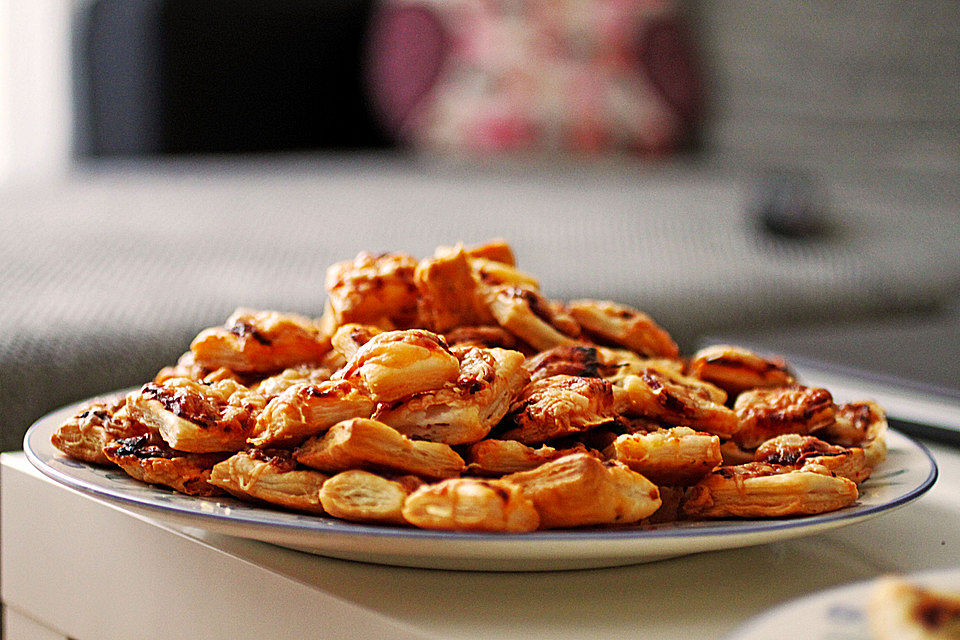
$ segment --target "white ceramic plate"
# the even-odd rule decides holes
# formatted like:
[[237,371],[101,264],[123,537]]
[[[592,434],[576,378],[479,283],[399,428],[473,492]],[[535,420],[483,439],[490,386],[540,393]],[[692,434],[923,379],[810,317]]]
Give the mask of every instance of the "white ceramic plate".
[[[761,614],[733,632],[727,640],[768,640],[773,637],[782,640],[870,640],[872,636],[869,630],[867,603],[876,584],[876,580],[870,580],[821,591],[790,602]],[[953,568],[904,576],[908,582],[953,592],[960,592],[960,569]]]
[[398,527],[363,525],[327,517],[300,514],[266,508],[228,498],[195,498],[133,480],[119,469],[94,466],[67,458],[50,444],[50,436],[80,405],[74,405],[48,415],[30,427],[23,444],[27,457],[39,471],[58,482],[159,521],[257,540],[327,556],[382,564],[445,569],[523,571],[573,569],[626,565],[693,553],[762,544],[817,533],[877,516],[913,501],[929,489],[937,479],[937,466],[925,448],[897,432],[888,432],[889,457],[861,487],[861,496],[854,505],[826,514],[796,518],[671,523],[649,527],[556,530],[519,534],[499,534],[432,531]]

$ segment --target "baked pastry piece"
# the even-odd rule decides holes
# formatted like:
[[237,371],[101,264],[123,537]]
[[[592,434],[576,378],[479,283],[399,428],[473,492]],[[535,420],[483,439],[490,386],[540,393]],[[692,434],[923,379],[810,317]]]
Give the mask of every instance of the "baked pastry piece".
[[648,315],[628,306],[609,301],[583,299],[572,301],[566,305],[567,311],[579,324],[586,335],[602,344],[624,347],[639,354],[650,357],[679,358],[679,348],[667,332],[657,325]]
[[58,449],[72,458],[95,464],[108,465],[110,461],[103,452],[103,448],[115,440],[146,434],[148,429],[145,425],[130,419],[128,414],[123,409],[126,403],[126,397],[112,399],[96,400],[88,404],[59,427],[51,436],[51,443]]
[[319,363],[330,348],[330,336],[322,331],[318,324],[309,318],[295,314],[239,309],[227,319],[223,326],[210,328],[203,331],[194,339],[190,346],[196,364],[209,370],[223,367],[238,373],[270,373],[292,366],[308,363]]
[[243,447],[265,402],[261,395],[231,380],[222,380],[208,385],[185,378],[172,378],[160,384],[150,383],[128,396],[126,409],[131,419],[157,430],[171,447],[180,451],[199,453],[227,451],[232,453]]
[[344,364],[352,358],[353,358],[358,350],[375,336],[383,332],[383,330],[373,325],[368,325],[356,323],[351,323],[338,327],[332,336],[331,341],[332,348],[342,356]]
[[334,374],[333,378],[351,380],[362,386],[377,402],[392,402],[413,394],[440,388],[446,383],[455,381],[460,373],[460,362],[440,336],[425,330],[386,331],[373,337],[361,347],[357,351],[344,368]]
[[541,521],[532,501],[516,486],[507,482],[469,478],[455,478],[421,487],[409,496],[404,503],[403,516],[407,522],[421,528],[445,530],[499,532],[527,532],[538,528]]
[[725,392],[707,383],[649,367],[640,375],[626,375],[613,387],[616,412],[628,416],[639,416],[653,419],[667,424],[689,426],[727,439],[739,429],[737,415],[730,409],[722,404],[725,399]]
[[837,510],[854,502],[858,497],[857,484],[846,478],[835,476],[822,465],[808,464],[799,469],[789,466],[774,465],[760,462],[751,462],[739,466],[722,467],[712,472],[690,489],[682,510],[686,516],[698,518],[739,517],[756,518],[814,514]]
[[313,470],[298,469],[290,451],[282,450],[264,450],[251,448],[237,453],[213,466],[208,482],[239,498],[257,500],[295,510],[316,513],[324,512],[318,494],[327,476]]
[[417,289],[413,279],[418,260],[408,255],[399,253],[373,254],[364,252],[357,255],[353,260],[337,263],[329,267],[326,274],[326,286],[333,323],[337,326],[352,323],[375,325],[388,330],[415,326],[418,319]]
[[796,381],[784,360],[777,358],[764,358],[746,349],[728,345],[715,345],[700,350],[692,357],[687,370],[689,375],[710,382],[723,389],[733,396],[749,389],[763,387],[780,387],[793,385]]
[[487,297],[490,311],[496,319],[498,324],[537,350],[544,350],[563,345],[575,345],[580,332],[579,326],[573,318],[564,312],[560,306],[546,299],[533,288],[521,286],[502,286],[491,290]]
[[210,496],[222,493],[219,488],[209,483],[210,474],[214,465],[223,460],[227,454],[217,453],[188,453],[174,450],[162,439],[155,430],[142,435],[115,440],[104,447],[103,452],[106,457],[133,478],[146,483],[162,485],[188,495]]
[[826,468],[833,474],[847,478],[859,484],[869,477],[872,469],[868,464],[864,450],[858,447],[846,448],[830,444],[813,436],[802,436],[798,434],[785,434],[766,441],[757,448],[754,458],[757,462],[800,468],[809,463],[818,464]]
[[152,380],[156,383],[161,383],[172,378],[182,377],[204,382],[210,383],[225,379],[232,379],[243,384],[243,376],[225,367],[213,369],[203,367],[197,364],[193,351],[188,351],[180,357],[175,365],[162,368]]
[[[508,242],[502,239],[496,239],[477,245],[463,247],[464,252],[471,260],[478,259],[500,263],[513,268],[516,264],[515,255]],[[438,247],[437,253],[441,253],[450,251],[460,247],[462,245],[457,245],[457,247]]]
[[456,347],[451,350],[459,359],[459,374],[455,381],[446,383],[438,389],[416,393],[392,404],[381,404],[374,415],[376,419],[388,424],[407,436],[454,445],[474,443],[484,438],[506,413],[512,400],[528,380],[528,375],[522,367],[523,355],[516,351],[470,347]]
[[439,479],[457,476],[464,468],[465,464],[462,458],[446,444],[411,440],[386,424],[371,419],[355,418],[335,424],[324,436],[312,438],[303,444],[296,453],[296,459],[307,466],[329,473],[335,473],[351,469],[358,469],[416,475],[424,478]]
[[327,380],[316,384],[306,383],[295,384],[276,397],[270,400],[256,418],[255,424],[249,434],[249,443],[258,447],[296,446],[308,438],[322,433],[338,422],[354,417],[370,417],[376,406],[375,401],[365,392],[350,382],[343,380]]
[[788,433],[809,434],[834,422],[835,408],[831,394],[826,389],[794,385],[785,387],[773,387],[748,390],[739,395],[733,406],[739,420],[739,427],[732,438],[743,448],[750,449],[775,436]]
[[522,346],[516,338],[502,327],[489,325],[473,326],[458,327],[444,334],[447,343],[451,348],[455,346],[472,346],[484,348],[501,348],[511,350],[520,350]]
[[818,437],[842,447],[859,447],[863,449],[868,467],[874,468],[886,458],[887,450],[885,435],[888,427],[885,412],[873,402],[856,402],[837,406],[833,422],[817,432]]
[[462,246],[439,251],[432,257],[420,261],[413,277],[420,295],[418,299],[420,320],[425,326],[442,333],[458,326],[493,324],[494,320],[481,295],[478,282],[467,255]]
[[467,452],[467,473],[482,476],[501,476],[531,469],[550,461],[574,453],[587,453],[586,448],[579,444],[569,448],[558,449],[545,445],[535,449],[514,440],[485,439],[470,446]]
[[314,365],[300,365],[288,368],[275,375],[263,379],[251,387],[268,401],[278,396],[292,386],[305,383],[315,384],[328,380],[333,373],[329,368]]
[[620,436],[603,452],[606,457],[623,463],[658,485],[680,486],[693,484],[722,463],[719,438],[714,435],[696,431],[688,427],[676,427],[643,433],[624,434]]
[[615,418],[612,385],[607,380],[564,375],[556,375],[533,382],[525,387],[504,420],[507,430],[498,436],[502,439],[513,439],[527,444],[544,442],[551,439],[588,430],[598,425],[610,422]]
[[405,524],[402,512],[405,500],[412,490],[409,482],[399,482],[366,471],[353,469],[338,473],[325,482],[319,493],[320,502],[329,515],[351,521]]
[[540,528],[554,528],[636,522],[651,515],[660,507],[661,501],[657,486],[642,476],[616,461],[603,462],[589,453],[576,453],[548,462],[533,469],[504,476],[503,481],[519,486],[525,496],[532,500],[540,516]]
[[960,636],[960,593],[922,586],[894,576],[887,576],[878,580],[871,591],[866,607],[868,625],[876,640],[957,640]]

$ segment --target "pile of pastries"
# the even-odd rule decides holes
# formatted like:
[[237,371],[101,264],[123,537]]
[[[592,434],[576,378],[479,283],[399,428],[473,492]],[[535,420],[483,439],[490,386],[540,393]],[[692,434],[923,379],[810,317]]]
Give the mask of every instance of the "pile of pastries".
[[117,466],[136,479],[196,496],[232,495],[243,500],[356,521],[446,530],[523,532],[540,529],[664,522],[689,519],[792,516],[838,510],[858,500],[858,486],[886,456],[884,411],[871,402],[837,404],[828,390],[801,385],[784,362],[728,345],[711,346],[684,358],[671,336],[643,312],[615,302],[587,299],[562,302],[545,298],[536,278],[518,269],[508,244],[497,240],[476,247],[443,247],[421,261],[403,253],[363,254],[327,269],[327,301],[320,317],[239,308],[223,325],[202,330],[179,361],[129,396],[95,400],[63,424],[51,440],[67,456],[94,464]]

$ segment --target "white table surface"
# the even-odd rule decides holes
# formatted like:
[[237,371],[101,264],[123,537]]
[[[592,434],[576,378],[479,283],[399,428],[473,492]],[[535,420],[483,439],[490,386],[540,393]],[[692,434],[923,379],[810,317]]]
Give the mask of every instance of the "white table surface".
[[[708,553],[613,569],[516,574],[451,572],[378,566],[324,558],[251,541],[189,529],[173,529],[53,483],[35,471],[20,453],[2,454],[2,590],[9,640],[37,636],[37,629],[50,629],[50,638],[243,638],[248,637],[389,638],[697,638],[722,638],[756,614],[802,595],[892,572],[910,573],[960,564],[960,450],[929,443],[941,471],[933,490],[912,504],[872,520],[818,535],[755,547]],[[31,628],[33,634],[13,635],[23,628]]]

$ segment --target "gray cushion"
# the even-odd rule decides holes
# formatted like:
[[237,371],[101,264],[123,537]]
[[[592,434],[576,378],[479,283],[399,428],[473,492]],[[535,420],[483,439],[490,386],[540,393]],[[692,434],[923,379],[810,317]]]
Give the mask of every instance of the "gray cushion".
[[323,282],[326,266],[365,250],[429,254],[437,245],[504,237],[515,246],[520,266],[539,277],[548,296],[562,299],[589,296],[617,299],[648,311],[686,346],[703,332],[857,314],[937,300],[958,281],[956,214],[912,205],[908,217],[893,198],[880,198],[872,188],[844,185],[835,198],[846,231],[828,242],[776,246],[761,239],[744,215],[745,183],[734,175],[693,168],[651,169],[638,165],[435,167],[391,158],[354,156],[128,164],[85,167],[56,183],[6,188],[0,208],[0,417],[3,449],[19,448],[23,432],[33,419],[67,402],[142,382],[182,353],[200,328],[221,322],[237,306],[276,308],[319,316],[325,296]]

